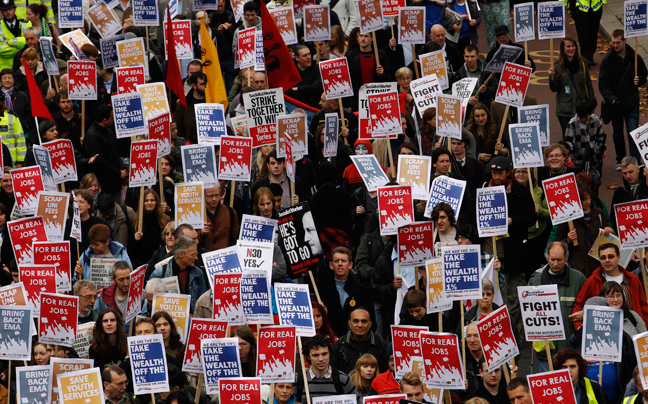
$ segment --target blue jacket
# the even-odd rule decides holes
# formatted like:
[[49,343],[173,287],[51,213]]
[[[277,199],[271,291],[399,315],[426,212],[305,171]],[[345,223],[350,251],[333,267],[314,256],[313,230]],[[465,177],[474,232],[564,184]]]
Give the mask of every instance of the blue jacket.
[[[191,303],[190,312],[193,314],[196,302],[200,296],[208,290],[203,273],[202,269],[196,266],[191,268],[189,275],[189,293],[191,296]],[[164,267],[156,268],[150,276],[148,280],[155,278],[167,278],[173,276],[173,265],[174,259],[171,259]]]
[[[133,270],[132,264],[128,255],[125,247],[121,243],[111,240],[110,239],[109,247],[111,254],[117,259],[126,261]],[[80,260],[84,268],[83,279],[91,279],[91,271],[90,267],[91,259],[96,257],[90,245],[85,252],[81,255]],[[75,277],[76,279],[76,273],[74,273]]]

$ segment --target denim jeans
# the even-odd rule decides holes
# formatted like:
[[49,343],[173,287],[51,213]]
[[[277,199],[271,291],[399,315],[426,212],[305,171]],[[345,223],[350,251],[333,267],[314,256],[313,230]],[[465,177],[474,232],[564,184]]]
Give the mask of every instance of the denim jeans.
[[630,133],[634,130],[638,128],[639,120],[639,109],[638,107],[622,113],[622,111],[614,111],[612,118],[613,134],[613,139],[615,148],[617,164],[621,162],[622,158],[626,156],[624,129],[624,121],[629,145],[630,155],[636,158],[640,165],[642,160],[635,143],[631,137]]

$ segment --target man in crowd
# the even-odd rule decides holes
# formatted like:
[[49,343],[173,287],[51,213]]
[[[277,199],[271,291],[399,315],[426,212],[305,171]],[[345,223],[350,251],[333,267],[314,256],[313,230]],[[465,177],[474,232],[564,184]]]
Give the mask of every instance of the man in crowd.
[[[59,133],[59,137],[70,140],[76,150],[83,150],[81,142],[82,128],[83,121],[80,113],[75,108],[73,100],[69,99],[68,90],[63,88],[58,93],[56,99],[56,103],[58,106],[58,111],[53,114],[57,129]],[[85,121],[85,130],[87,134],[91,124],[91,119],[86,116]]]
[[401,393],[406,395],[406,399],[412,401],[419,402],[423,402],[423,384],[418,374],[414,372],[407,372],[401,380]]
[[79,297],[78,324],[83,324],[97,320],[99,314],[94,309],[95,303],[97,299],[97,287],[95,283],[88,279],[83,279],[76,282],[73,287],[73,294]]
[[197,140],[196,129],[195,104],[205,103],[205,88],[207,84],[207,76],[201,72],[197,72],[192,74],[189,80],[192,88],[188,93],[186,97],[187,106],[186,107],[178,101],[176,107],[176,111],[174,119],[177,125],[178,135],[188,140]]
[[113,266],[111,270],[110,276],[113,282],[111,286],[102,290],[95,304],[95,310],[99,312],[107,307],[111,307],[119,311],[124,315],[126,314],[128,303],[128,296],[130,285],[130,280],[131,268],[129,263],[125,261],[118,261]]
[[205,224],[200,233],[200,246],[209,251],[213,251],[235,245],[239,232],[239,222],[237,214],[230,206],[221,204],[220,199],[221,195],[219,186],[211,188],[206,188],[204,192],[206,212],[205,219]]
[[380,336],[371,331],[372,324],[370,312],[365,308],[356,306],[354,310],[350,312],[348,324],[349,331],[338,340],[333,347],[331,362],[333,366],[338,368],[348,374],[353,368],[357,359],[365,353],[371,353],[377,360],[381,371],[386,370],[384,354],[387,344]]
[[128,383],[127,377],[124,370],[115,365],[109,365],[102,371],[102,379],[106,403],[117,404],[134,404],[134,402],[130,395],[126,394],[126,387]]
[[526,378],[519,377],[511,380],[507,387],[507,391],[511,404],[533,404],[528,385]]
[[306,104],[314,108],[318,107],[318,96],[323,90],[319,68],[313,61],[310,49],[304,45],[300,45],[294,48],[295,59],[295,63],[298,69],[301,79],[301,83],[286,92],[286,95]]
[[485,400],[490,404],[509,404],[509,399],[506,390],[506,384],[502,382],[502,370],[500,366],[492,371],[489,371],[484,356],[479,359],[478,365],[480,366],[479,373],[482,380],[477,391],[476,391],[472,397],[478,397]]
[[303,354],[310,367],[306,373],[306,382],[300,372],[298,379],[298,400],[301,398],[302,403],[306,402],[304,382],[308,383],[308,386],[311,397],[317,397],[328,396],[338,394],[338,389],[341,389],[342,394],[358,394],[354,385],[349,376],[331,365],[331,358],[332,348],[330,342],[325,338],[317,334],[307,342],[303,347]]
[[288,178],[286,174],[285,163],[285,158],[281,158],[277,157],[276,150],[272,150],[266,159],[266,165],[268,169],[268,176],[257,181],[252,188],[251,193],[253,196],[259,188],[268,186],[273,183],[278,184],[282,187],[283,193],[282,197],[281,208],[285,208],[297,203],[301,200],[308,200],[309,195],[306,189],[304,189],[302,181],[297,176],[295,183],[295,188],[296,194],[291,196],[291,192]]

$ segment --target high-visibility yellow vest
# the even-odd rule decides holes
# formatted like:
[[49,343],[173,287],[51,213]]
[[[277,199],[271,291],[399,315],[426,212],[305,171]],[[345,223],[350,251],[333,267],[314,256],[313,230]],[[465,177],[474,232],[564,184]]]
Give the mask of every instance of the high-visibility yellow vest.
[[[12,34],[4,20],[3,19],[0,23],[0,70],[7,68],[11,69],[13,65],[13,57],[18,51],[20,49],[24,48],[26,44],[26,40],[23,35],[16,37]],[[31,22],[18,20],[16,21],[20,24],[21,32],[22,34],[26,28],[32,26]],[[8,41],[5,45],[4,41]]]
[[627,397],[623,400],[623,404],[634,404],[637,399],[640,395],[638,394],[636,395],[631,397]]
[[47,12],[46,16],[40,16],[46,18],[47,22],[52,24],[56,24],[56,22],[52,6],[52,0],[15,0],[16,10],[16,17],[19,19],[26,19],[26,9],[29,4],[44,4],[47,8]]

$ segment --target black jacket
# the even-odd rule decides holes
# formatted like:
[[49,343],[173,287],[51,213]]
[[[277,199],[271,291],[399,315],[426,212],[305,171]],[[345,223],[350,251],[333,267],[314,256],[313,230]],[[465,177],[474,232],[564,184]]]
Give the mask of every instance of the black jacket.
[[634,68],[635,50],[628,45],[625,46],[625,56],[623,59],[612,49],[604,58],[600,66],[599,85],[599,89],[606,102],[614,103],[616,110],[625,112],[639,107],[639,95],[638,88],[646,84],[648,71],[642,57],[637,58],[637,74],[639,78],[638,86],[634,84]]
[[[361,61],[361,53],[359,47],[350,50],[346,53],[354,92],[355,105],[357,105],[360,87],[364,84],[362,80]],[[384,73],[382,77],[379,76],[374,69],[372,82],[387,82],[391,81],[393,77],[389,60],[384,51],[378,50],[380,65],[384,68]],[[373,49],[371,52],[362,52],[368,55],[374,55]]]
[[333,352],[330,365],[334,368],[339,370],[347,374],[354,369],[356,361],[364,354],[371,354],[377,359],[381,373],[388,369],[385,354],[388,343],[370,330],[366,340],[361,342],[355,339],[350,331],[337,340],[333,347]]
[[90,158],[98,153],[98,156],[94,163],[94,172],[98,179],[103,191],[112,194],[118,192],[122,187],[121,170],[125,169],[124,165],[117,151],[116,138],[115,134],[111,129],[102,127],[99,123],[94,123],[87,132],[84,141],[84,146],[83,157]]
[[318,108],[320,99],[323,92],[323,87],[320,72],[318,66],[314,63],[305,70],[301,70],[295,62],[301,78],[301,82],[295,86],[298,90],[291,89],[285,92],[285,95],[310,106],[314,108]]

